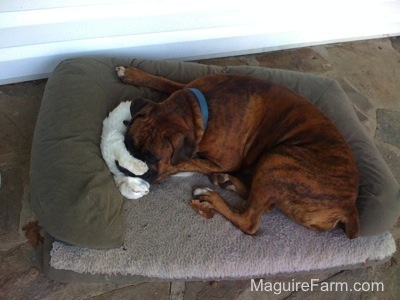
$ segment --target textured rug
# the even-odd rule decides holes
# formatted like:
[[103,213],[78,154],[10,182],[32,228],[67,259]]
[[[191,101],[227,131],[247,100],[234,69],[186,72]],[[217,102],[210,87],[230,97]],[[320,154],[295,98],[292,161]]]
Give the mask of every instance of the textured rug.
[[[120,249],[104,250],[89,249],[68,245],[54,241],[51,253],[51,267],[58,269],[70,270],[80,273],[138,275],[163,279],[225,279],[254,278],[281,273],[289,273],[349,266],[389,258],[396,250],[394,239],[389,232],[378,236],[360,238],[349,241],[341,229],[337,229],[323,233],[314,232],[295,223],[277,210],[264,215],[260,228],[255,236],[246,235],[217,213],[213,219],[204,219],[189,206],[193,187],[206,186],[213,187],[205,176],[197,174],[190,177],[172,177],[158,185],[153,185],[149,194],[137,200],[129,200],[124,203],[125,219],[127,231],[124,244]],[[242,200],[229,191],[220,191],[231,204],[239,204]]]

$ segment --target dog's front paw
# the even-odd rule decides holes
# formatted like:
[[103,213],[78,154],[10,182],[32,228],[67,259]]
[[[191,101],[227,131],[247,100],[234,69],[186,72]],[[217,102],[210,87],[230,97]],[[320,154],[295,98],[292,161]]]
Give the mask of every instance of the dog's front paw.
[[245,199],[248,197],[248,192],[249,194],[248,188],[238,179],[226,173],[213,173],[209,175],[209,177],[210,181],[216,186],[217,186],[223,189],[231,191],[237,194],[242,198]]
[[227,190],[230,190],[236,192],[236,190],[235,186],[231,180],[229,174],[225,173],[212,173],[209,177],[210,181],[215,185]]
[[124,197],[131,200],[140,198],[149,193],[150,184],[142,179],[141,178],[133,177],[124,177],[120,178],[115,179],[117,186]]
[[128,67],[121,66],[117,66],[119,67],[116,67],[117,76],[120,78],[123,83],[138,86],[146,86],[147,83],[150,75],[147,73],[139,69],[133,67],[127,66]]
[[115,68],[116,73],[117,71],[117,76],[121,79],[123,79],[125,75],[125,67],[123,66],[119,66]]
[[208,198],[210,198],[211,194],[215,193],[212,189],[205,187],[201,188],[197,188],[193,190],[193,196],[197,199],[202,199],[203,201],[207,201]]

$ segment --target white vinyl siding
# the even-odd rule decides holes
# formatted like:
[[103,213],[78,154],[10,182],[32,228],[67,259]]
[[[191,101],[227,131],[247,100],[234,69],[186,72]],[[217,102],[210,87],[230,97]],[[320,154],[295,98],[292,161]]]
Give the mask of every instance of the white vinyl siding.
[[195,1],[169,0],[36,0],[0,0],[0,84],[22,81],[47,77],[57,64],[64,59],[80,56],[92,56],[131,57],[161,59],[188,60],[246,54],[334,42],[400,35],[400,0],[338,0],[334,1],[312,0],[274,0],[222,1],[199,0]]

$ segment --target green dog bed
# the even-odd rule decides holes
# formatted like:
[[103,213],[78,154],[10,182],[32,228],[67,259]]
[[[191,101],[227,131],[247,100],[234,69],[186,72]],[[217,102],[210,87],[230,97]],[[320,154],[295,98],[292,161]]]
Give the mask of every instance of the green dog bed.
[[[115,185],[113,179],[102,158],[99,146],[103,121],[110,111],[122,101],[142,97],[161,102],[169,96],[145,88],[123,85],[115,74],[115,67],[121,65],[131,65],[150,73],[184,83],[203,75],[216,73],[250,75],[276,82],[306,97],[329,115],[348,142],[355,156],[360,175],[360,186],[357,206],[360,218],[361,235],[364,237],[385,235],[397,220],[400,210],[400,197],[399,186],[373,143],[364,130],[339,84],[331,79],[289,71],[244,66],[228,67],[209,66],[192,63],[135,59],[79,58],[64,61],[54,70],[47,83],[34,135],[31,160],[31,199],[41,225],[51,238],[68,245],[87,248],[108,249],[123,247],[127,223],[123,220],[126,205],[136,205],[135,209],[140,209],[140,204],[126,204]],[[175,215],[173,220],[163,219],[156,221],[163,223],[167,229],[170,222],[179,222],[179,216]],[[152,186],[146,198],[152,200]],[[172,240],[174,235],[167,230]],[[205,277],[193,275],[200,279]]]

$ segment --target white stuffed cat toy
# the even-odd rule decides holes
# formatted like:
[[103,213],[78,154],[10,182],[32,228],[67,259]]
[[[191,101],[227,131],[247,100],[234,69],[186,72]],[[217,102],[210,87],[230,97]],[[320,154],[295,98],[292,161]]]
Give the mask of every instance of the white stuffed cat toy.
[[144,180],[138,177],[127,176],[118,168],[118,164],[123,169],[127,170],[134,175],[139,176],[147,172],[148,168],[146,163],[133,157],[128,151],[124,143],[124,137],[127,130],[127,127],[124,122],[128,122],[131,120],[130,107],[131,101],[124,102],[121,102],[108,116],[103,122],[103,128],[100,146],[103,158],[112,174],[114,175],[114,180],[122,195],[128,199],[137,199],[149,193],[150,184]]

